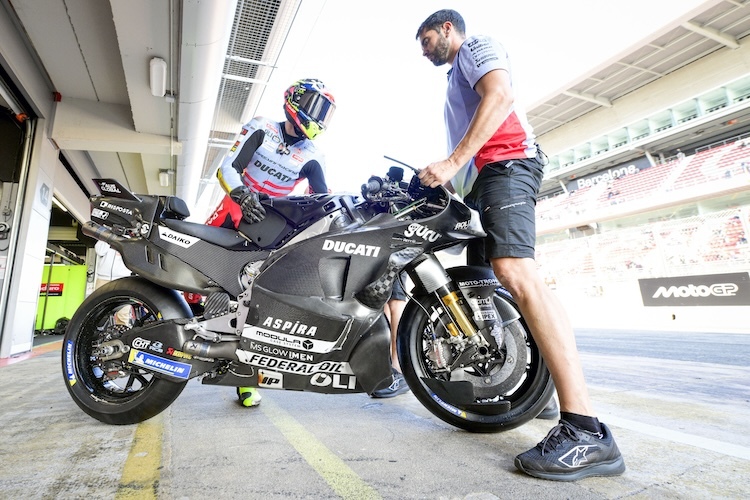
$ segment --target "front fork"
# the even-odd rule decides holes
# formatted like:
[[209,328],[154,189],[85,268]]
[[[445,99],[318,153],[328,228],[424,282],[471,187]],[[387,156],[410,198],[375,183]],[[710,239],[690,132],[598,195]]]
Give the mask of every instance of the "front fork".
[[435,255],[428,254],[420,257],[410,271],[410,277],[429,294],[434,294],[443,305],[450,319],[445,326],[452,337],[466,339],[469,343],[483,347],[489,345],[472,317],[477,313],[465,298],[462,291],[453,281]]

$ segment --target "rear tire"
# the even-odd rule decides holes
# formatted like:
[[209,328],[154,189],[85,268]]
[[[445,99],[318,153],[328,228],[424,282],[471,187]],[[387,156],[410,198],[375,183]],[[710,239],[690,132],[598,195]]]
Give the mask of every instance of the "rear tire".
[[126,355],[107,360],[95,352],[101,343],[115,340],[131,327],[162,320],[192,317],[191,312],[184,300],[176,291],[167,289],[137,277],[127,277],[110,282],[93,292],[81,305],[69,322],[63,342],[62,367],[67,389],[75,402],[83,411],[101,422],[118,425],[138,423],[157,415],[169,406],[183,390],[187,382],[175,382],[155,377],[152,373],[128,363]]
[[[446,314],[440,302],[434,297],[421,296],[412,299],[404,312],[399,327],[397,343],[399,360],[405,379],[417,399],[436,417],[456,427],[472,432],[484,433],[504,431],[517,427],[527,422],[540,413],[555,391],[551,377],[525,322],[522,317],[504,326],[504,345],[498,350],[493,338],[488,340],[492,345],[497,359],[505,361],[491,366],[458,368],[450,372],[441,369],[435,361],[434,348],[443,349],[440,356],[451,357],[449,344],[435,344],[434,338],[447,338],[451,335],[445,330]],[[424,382],[425,377],[449,382],[458,380],[471,382],[477,399],[510,402],[510,409],[506,411],[499,406],[458,404],[438,397]],[[495,293],[494,300],[505,302],[518,312],[518,307],[509,296]],[[483,367],[488,373],[480,373]]]

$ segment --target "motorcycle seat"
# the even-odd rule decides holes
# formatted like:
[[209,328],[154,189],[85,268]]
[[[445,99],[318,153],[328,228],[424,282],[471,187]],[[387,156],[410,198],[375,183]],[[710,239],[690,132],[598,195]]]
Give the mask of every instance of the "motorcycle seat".
[[164,206],[163,217],[171,219],[184,219],[190,216],[190,212],[184,200],[175,196],[167,196],[164,201]]

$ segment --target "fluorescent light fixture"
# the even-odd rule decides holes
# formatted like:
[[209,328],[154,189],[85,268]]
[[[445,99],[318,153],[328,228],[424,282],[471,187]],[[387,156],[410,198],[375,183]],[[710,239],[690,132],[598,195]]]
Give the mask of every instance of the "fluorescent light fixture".
[[56,197],[53,196],[52,201],[59,209],[65,212],[68,212],[68,209],[57,200]]
[[150,89],[153,96],[158,97],[164,97],[166,93],[167,64],[165,60],[155,57],[150,60]]

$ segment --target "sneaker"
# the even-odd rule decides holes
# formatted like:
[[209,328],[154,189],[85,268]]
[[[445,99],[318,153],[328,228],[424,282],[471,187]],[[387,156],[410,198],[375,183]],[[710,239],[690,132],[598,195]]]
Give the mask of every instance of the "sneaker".
[[394,370],[393,371],[393,382],[386,388],[374,391],[370,396],[374,398],[391,398],[407,392],[410,390],[402,374]]
[[622,456],[607,426],[601,423],[602,433],[593,433],[577,428],[565,420],[561,420],[537,446],[515,457],[515,464],[518,469],[532,476],[549,480],[572,481],[591,476],[601,476],[618,475],[624,472],[625,466]]
[[262,397],[257,388],[253,387],[237,387],[237,394],[239,399],[239,403],[243,406],[247,407],[251,407],[259,405],[262,399]]
[[552,397],[543,410],[535,417],[536,419],[551,420],[557,420],[559,413],[559,409],[556,400]]

